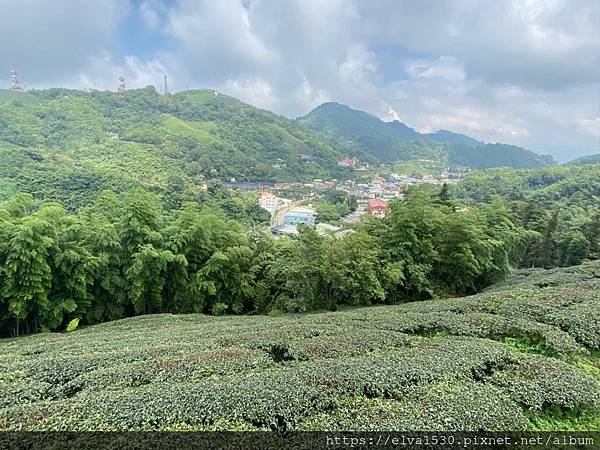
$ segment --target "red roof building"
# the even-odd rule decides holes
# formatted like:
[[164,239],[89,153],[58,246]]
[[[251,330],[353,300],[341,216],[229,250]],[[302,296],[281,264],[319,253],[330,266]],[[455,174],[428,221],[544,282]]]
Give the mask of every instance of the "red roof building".
[[338,166],[345,167],[355,167],[358,161],[354,158],[350,159],[349,158],[338,161]]
[[389,206],[387,202],[377,199],[369,199],[367,206],[368,213],[376,217],[382,218],[386,216],[385,215]]

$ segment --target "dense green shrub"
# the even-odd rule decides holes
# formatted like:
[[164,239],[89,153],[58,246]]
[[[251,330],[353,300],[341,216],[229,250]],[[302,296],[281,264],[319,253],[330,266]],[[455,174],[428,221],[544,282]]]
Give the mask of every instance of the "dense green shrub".
[[[538,287],[558,273],[538,273],[529,288],[517,274],[517,290],[495,289],[469,297],[301,315],[263,316],[147,315],[84,327],[66,335],[45,333],[0,341],[0,429],[103,430],[327,429],[442,430],[519,430],[551,427],[559,423],[586,423],[593,430],[600,399],[600,359],[582,337],[593,336],[596,323],[578,321],[576,336],[545,319],[547,308],[567,313],[576,305],[596,304],[596,263],[569,270],[574,278],[559,286]],[[565,293],[578,291],[567,300]],[[491,323],[495,315],[499,325]]]
[[367,399],[360,397],[338,400],[334,414],[322,413],[311,416],[302,422],[300,429],[317,430],[395,431],[399,430],[408,431],[450,430],[463,431],[500,430],[525,430],[528,423],[522,410],[500,390],[488,384],[474,384],[466,380],[443,380],[436,383],[419,388],[411,395],[399,400],[376,398]]
[[547,359],[534,356],[523,357],[518,365],[513,366],[504,371],[492,374],[492,383],[502,388],[516,402],[532,409],[541,409],[555,407],[572,410],[598,407],[600,403],[600,394],[597,381],[593,377],[585,375],[575,368],[555,359]]

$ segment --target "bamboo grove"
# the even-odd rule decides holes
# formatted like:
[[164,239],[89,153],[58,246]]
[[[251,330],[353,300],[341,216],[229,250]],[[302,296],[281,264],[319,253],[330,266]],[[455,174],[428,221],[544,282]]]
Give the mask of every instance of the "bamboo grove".
[[435,193],[416,189],[404,201],[395,203],[384,220],[370,218],[342,237],[322,236],[309,227],[301,228],[299,237],[275,240],[265,232],[245,227],[222,213],[193,202],[185,203],[180,209],[167,212],[156,195],[136,186],[121,198],[109,191],[103,192],[92,205],[73,214],[57,203],[36,204],[28,194],[18,194],[0,208],[0,323],[3,336],[64,329],[73,318],[91,324],[140,314],[201,312],[209,314],[231,314],[301,312],[325,309],[334,310],[343,305],[365,305],[431,298],[439,294],[471,293],[501,279],[540,236],[516,226],[502,201],[463,207]]

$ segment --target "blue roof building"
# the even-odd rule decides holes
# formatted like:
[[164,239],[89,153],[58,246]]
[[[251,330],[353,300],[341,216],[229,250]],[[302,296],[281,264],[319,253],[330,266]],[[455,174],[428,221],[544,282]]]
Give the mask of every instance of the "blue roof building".
[[315,224],[315,211],[309,208],[293,208],[287,212],[284,216],[284,225],[294,225],[303,224],[311,226]]

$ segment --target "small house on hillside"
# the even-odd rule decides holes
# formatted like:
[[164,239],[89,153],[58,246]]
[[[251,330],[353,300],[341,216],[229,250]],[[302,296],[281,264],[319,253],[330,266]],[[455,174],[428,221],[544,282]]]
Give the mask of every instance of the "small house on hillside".
[[354,158],[350,159],[351,158],[348,158],[338,161],[338,166],[343,167],[355,167],[358,161],[358,160]]

